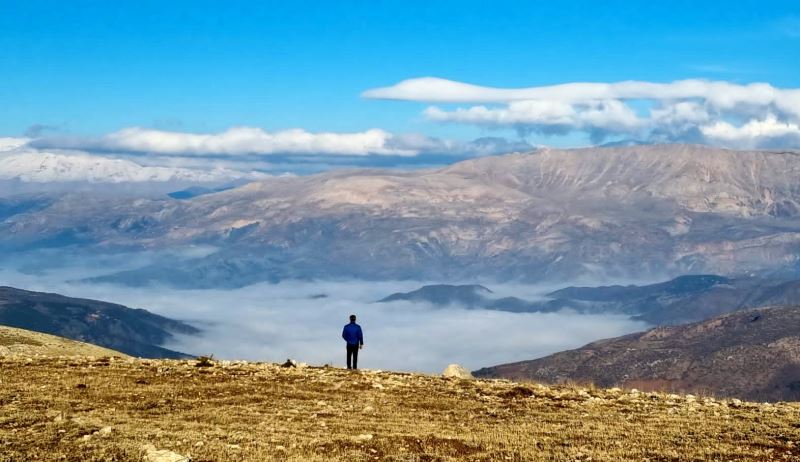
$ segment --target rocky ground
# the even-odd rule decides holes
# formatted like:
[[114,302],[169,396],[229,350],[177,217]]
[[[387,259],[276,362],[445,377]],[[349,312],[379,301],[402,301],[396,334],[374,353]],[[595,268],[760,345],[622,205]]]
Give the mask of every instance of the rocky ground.
[[437,461],[460,460],[481,461],[526,460],[583,461],[800,460],[800,403],[754,404],[732,400],[638,392],[634,390],[600,389],[493,381],[482,381],[376,371],[350,371],[327,367],[291,367],[241,362],[212,362],[201,368],[195,360],[143,360],[129,358],[12,356],[0,357],[0,461],[181,461],[249,461],[272,460],[303,461]]

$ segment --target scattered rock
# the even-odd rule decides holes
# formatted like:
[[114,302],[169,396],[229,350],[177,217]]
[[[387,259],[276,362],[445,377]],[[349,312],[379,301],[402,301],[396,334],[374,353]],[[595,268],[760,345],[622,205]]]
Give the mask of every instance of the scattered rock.
[[535,392],[531,389],[527,387],[523,386],[516,386],[502,394],[503,397],[509,399],[522,399],[530,397],[535,396]]
[[144,461],[147,462],[191,462],[190,458],[169,450],[163,449],[159,450],[152,445],[145,445],[143,448],[145,452]]
[[214,365],[213,360],[213,356],[200,356],[198,357],[197,358],[197,362],[195,363],[195,367],[213,367]]
[[444,370],[442,374],[443,377],[450,377],[464,379],[474,379],[473,375],[467,369],[462,366],[458,364],[449,364]]
[[97,435],[104,436],[110,436],[113,430],[111,426],[106,426],[94,433]]
[[357,439],[360,441],[369,441],[373,439],[373,435],[371,434],[361,434],[357,436]]

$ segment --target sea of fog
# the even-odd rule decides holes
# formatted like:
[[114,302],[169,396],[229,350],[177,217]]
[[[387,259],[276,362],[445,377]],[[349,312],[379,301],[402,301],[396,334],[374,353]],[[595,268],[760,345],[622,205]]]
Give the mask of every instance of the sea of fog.
[[[178,336],[165,347],[198,355],[212,355],[216,358],[280,362],[290,358],[311,364],[343,366],[346,353],[340,332],[350,314],[356,314],[365,336],[365,346],[359,358],[359,366],[366,368],[439,373],[449,363],[459,363],[470,369],[539,357],[558,351],[579,347],[592,341],[643,330],[649,326],[620,315],[583,315],[570,312],[548,313],[516,313],[466,309],[455,306],[445,308],[411,302],[373,303],[394,292],[415,290],[426,283],[403,281],[336,281],[263,283],[233,290],[180,290],[162,287],[135,288],[104,284],[90,284],[73,281],[99,273],[98,266],[71,267],[62,263],[57,268],[22,271],[6,266],[0,270],[0,284],[31,290],[53,292],[69,296],[98,299],[145,309],[172,318],[184,320],[202,329],[201,336]],[[488,286],[500,295],[510,295],[531,299],[555,288],[541,286],[500,284]]]

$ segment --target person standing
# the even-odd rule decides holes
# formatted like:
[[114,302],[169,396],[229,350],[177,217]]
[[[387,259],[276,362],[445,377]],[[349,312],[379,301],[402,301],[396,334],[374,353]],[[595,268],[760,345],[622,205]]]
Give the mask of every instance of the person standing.
[[343,327],[342,338],[346,341],[347,361],[347,369],[357,369],[357,362],[359,349],[363,348],[363,335],[361,327],[356,322],[356,315],[349,315],[350,322]]

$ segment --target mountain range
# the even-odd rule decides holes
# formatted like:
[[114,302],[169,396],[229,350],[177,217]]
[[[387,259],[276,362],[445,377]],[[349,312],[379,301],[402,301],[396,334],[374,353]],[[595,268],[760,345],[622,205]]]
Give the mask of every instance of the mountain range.
[[105,157],[70,151],[42,151],[23,148],[18,148],[8,151],[0,150],[0,180],[13,180],[37,183],[71,182],[108,183],[114,184],[125,183],[150,183],[175,182],[192,184],[217,183],[242,179],[252,180],[268,176],[254,172],[240,172],[221,168],[207,171],[199,169],[141,165],[128,159]]
[[475,376],[533,380],[548,383],[571,381],[590,382],[602,387],[617,386],[649,390],[695,392],[754,400],[800,400],[800,306],[782,306],[736,311],[701,322],[677,326],[663,326],[645,332],[594,342],[578,349],[558,353],[539,359],[495,366],[475,371]]
[[514,312],[551,312],[567,310],[590,314],[625,314],[653,325],[681,324],[703,320],[721,314],[742,309],[773,305],[800,304],[800,280],[772,280],[750,277],[731,278],[714,275],[684,275],[665,282],[643,285],[623,285],[591,287],[567,287],[546,294],[543,299],[529,300],[511,296],[500,297],[483,285],[428,285],[410,292],[392,294],[378,301],[384,303],[399,301],[423,302],[441,306],[452,305],[473,309],[484,309]]
[[116,304],[94,300],[67,297],[56,294],[29,291],[8,287],[0,287],[0,325],[2,325],[55,335],[112,349],[134,356],[153,358],[189,358],[187,354],[160,347],[176,334],[194,335],[199,333],[198,329],[188,324],[151,313],[142,309],[134,309]]
[[[272,177],[233,189],[183,200],[72,194],[49,196],[45,206],[7,212],[0,223],[0,246],[7,251],[57,245],[79,246],[97,252],[137,249],[157,251],[179,245],[207,245],[219,248],[215,254],[189,259],[169,259],[150,266],[101,277],[101,281],[143,286],[155,282],[181,287],[237,287],[261,281],[335,278],[549,282],[591,278],[604,281],[667,278],[689,273],[786,277],[797,276],[800,235],[800,157],[796,152],[736,151],[689,145],[654,145],[566,150],[548,149],[463,161],[444,168],[410,171],[358,169],[295,177]],[[13,203],[25,202],[26,198],[10,198]]]

